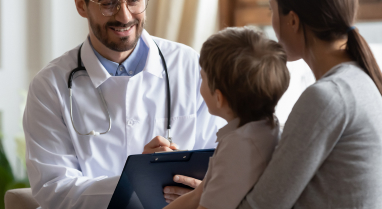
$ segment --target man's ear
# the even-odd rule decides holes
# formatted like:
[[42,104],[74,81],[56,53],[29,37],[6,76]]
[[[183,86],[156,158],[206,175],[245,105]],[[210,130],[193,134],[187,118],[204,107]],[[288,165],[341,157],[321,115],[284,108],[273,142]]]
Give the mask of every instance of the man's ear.
[[75,4],[78,12],[80,15],[81,16],[85,18],[89,17],[88,16],[87,11],[87,6],[85,2],[85,0],[75,0]]
[[294,11],[290,11],[288,15],[288,22],[287,24],[291,26],[293,31],[293,32],[297,33],[300,29],[301,25],[300,27],[300,21],[299,17]]
[[216,107],[220,109],[221,108],[224,106],[225,102],[225,98],[219,89],[216,89],[214,93],[214,94],[216,101]]

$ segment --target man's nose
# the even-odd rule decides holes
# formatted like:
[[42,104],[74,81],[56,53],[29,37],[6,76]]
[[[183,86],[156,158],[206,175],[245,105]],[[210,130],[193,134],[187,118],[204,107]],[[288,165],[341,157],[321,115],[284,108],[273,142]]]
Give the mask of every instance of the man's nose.
[[115,14],[115,19],[120,22],[126,24],[132,20],[133,18],[132,14],[128,8],[128,6],[127,1],[119,1],[121,2],[119,11]]

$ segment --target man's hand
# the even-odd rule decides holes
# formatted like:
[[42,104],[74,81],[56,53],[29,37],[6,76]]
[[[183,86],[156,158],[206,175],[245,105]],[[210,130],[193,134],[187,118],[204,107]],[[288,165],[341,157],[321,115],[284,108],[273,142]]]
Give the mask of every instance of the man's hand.
[[168,140],[161,136],[156,136],[155,138],[150,141],[146,146],[145,144],[144,151],[143,150],[142,154],[149,154],[157,152],[166,151],[172,151],[178,149],[178,145],[177,145],[174,143],[169,144],[171,143]]
[[[174,186],[168,186],[164,188],[164,198],[165,198],[167,203],[170,203],[182,195],[183,195],[193,190],[185,188]],[[202,181],[189,177],[181,175],[175,175],[173,179],[175,182],[184,184],[193,188],[197,188]]]

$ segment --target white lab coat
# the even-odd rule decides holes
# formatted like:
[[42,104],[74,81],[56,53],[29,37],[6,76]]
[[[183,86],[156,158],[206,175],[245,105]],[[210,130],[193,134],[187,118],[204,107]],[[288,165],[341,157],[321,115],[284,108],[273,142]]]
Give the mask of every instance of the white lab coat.
[[173,141],[182,149],[215,148],[216,132],[225,123],[208,113],[208,109],[199,92],[201,81],[198,62],[199,56],[196,52],[187,46],[151,36],[144,30],[141,37],[149,48],[148,58],[144,70],[133,77],[124,76],[116,77],[110,76],[95,55],[88,40],[84,42],[81,53],[82,61],[87,70],[75,74],[73,84],[73,115],[76,128],[83,133],[93,130],[102,132],[108,129],[108,119],[96,87],[102,90],[112,121],[111,131],[105,135],[95,136],[79,136],[73,128],[70,117],[68,81],[69,74],[77,65],[77,57],[78,47],[55,59],[34,78],[30,85],[23,123],[25,132],[27,149],[26,158],[28,174],[34,196],[43,208],[106,208],[118,181],[128,155],[142,153],[144,145],[157,135],[165,136],[167,120],[166,79],[161,59],[154,41],[158,44],[167,62],[171,92],[171,116]]

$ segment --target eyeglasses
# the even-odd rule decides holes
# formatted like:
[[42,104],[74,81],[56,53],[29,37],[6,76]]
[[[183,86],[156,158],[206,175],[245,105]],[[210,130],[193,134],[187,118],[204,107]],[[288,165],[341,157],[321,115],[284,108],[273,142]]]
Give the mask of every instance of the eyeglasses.
[[127,7],[131,14],[138,14],[142,13],[146,10],[148,3],[149,0],[90,0],[90,1],[99,5],[100,10],[103,15],[109,17],[114,15],[117,14],[121,7],[122,2],[123,3],[127,3]]

